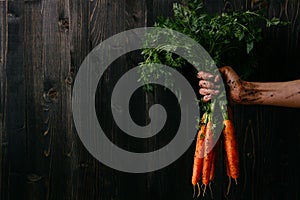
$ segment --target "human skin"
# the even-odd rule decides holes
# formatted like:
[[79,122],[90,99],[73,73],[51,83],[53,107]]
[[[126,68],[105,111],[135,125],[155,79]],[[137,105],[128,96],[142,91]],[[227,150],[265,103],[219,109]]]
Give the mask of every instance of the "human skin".
[[219,81],[223,79],[224,82],[227,89],[227,94],[231,102],[237,104],[252,104],[263,105],[280,106],[287,107],[300,108],[300,80],[295,80],[283,82],[252,82],[241,80],[240,78],[232,68],[228,66],[226,66],[219,69],[222,76],[222,79],[218,76],[214,76],[207,72],[201,71],[196,75],[200,79],[199,84],[200,88],[199,92],[203,97],[203,101],[206,102],[210,100],[214,95],[219,95]]

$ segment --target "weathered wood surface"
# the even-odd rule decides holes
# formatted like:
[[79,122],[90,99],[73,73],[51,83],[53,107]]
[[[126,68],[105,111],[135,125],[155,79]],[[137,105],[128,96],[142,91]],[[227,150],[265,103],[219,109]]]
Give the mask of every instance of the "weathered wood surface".
[[[82,61],[91,50],[106,38],[128,29],[153,25],[158,15],[171,15],[172,0],[59,0],[0,0],[0,178],[0,199],[52,199],[99,199],[103,200],[154,199],[192,199],[192,187],[190,183],[194,147],[192,145],[185,154],[173,164],[161,170],[145,174],[130,174],[116,171],[105,166],[92,157],[79,140],[72,120],[71,103],[71,92],[73,81]],[[265,106],[243,106],[237,105],[233,107],[238,136],[241,162],[241,176],[237,185],[232,188],[228,199],[299,199],[299,165],[297,160],[299,156],[300,130],[298,126],[299,109],[278,108]],[[300,36],[300,0],[272,1],[267,8],[269,17],[276,16],[292,22],[288,28],[277,28],[264,32],[266,40],[260,51],[260,63],[253,80],[262,81],[281,81],[300,78],[300,73]],[[109,112],[110,106],[109,95],[115,82],[129,69],[138,63],[140,59],[136,51],[120,58],[104,73],[98,93],[104,94],[98,100],[96,106],[105,113]],[[146,103],[152,104],[158,102],[165,104],[170,101],[168,97],[145,95],[141,91],[136,94],[136,109],[133,113],[142,125],[149,120],[146,113]],[[256,1],[231,0],[233,1],[207,1],[209,12],[220,12],[225,9],[247,9],[261,5]],[[115,143],[119,143],[130,149],[135,149],[134,144],[123,137],[121,132],[110,118],[104,118],[101,122]],[[216,182],[213,186],[215,199],[225,199],[224,193],[228,185],[220,162]],[[144,143],[138,146],[151,151],[166,141],[155,140],[150,143]],[[202,199],[211,199],[209,195]],[[169,110],[177,109],[170,106]]]

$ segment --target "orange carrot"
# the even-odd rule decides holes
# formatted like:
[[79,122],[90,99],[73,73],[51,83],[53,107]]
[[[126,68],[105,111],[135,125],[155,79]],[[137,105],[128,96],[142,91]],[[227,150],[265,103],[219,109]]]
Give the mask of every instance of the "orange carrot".
[[218,141],[217,143],[213,149],[212,156],[212,160],[210,174],[209,181],[213,181],[215,175],[216,165],[218,153],[218,149],[219,143]]
[[198,132],[197,138],[195,151],[194,158],[193,170],[192,179],[192,184],[195,186],[199,180],[202,172],[203,162],[203,149],[206,126],[206,121],[207,113],[204,113],[200,122],[200,128]]
[[229,173],[230,177],[237,179],[239,175],[239,158],[237,142],[235,137],[235,133],[233,124],[231,120],[229,119],[227,119],[223,121],[224,126],[223,133],[224,141],[224,145],[226,156],[228,161],[228,165]]
[[231,174],[229,168],[228,160],[226,156],[225,157],[225,162],[227,177],[228,175],[229,179],[226,195],[228,195],[229,194],[231,185]]
[[210,170],[211,169],[212,153],[211,149],[213,134],[212,129],[212,125],[213,125],[211,121],[210,120],[207,124],[205,136],[205,142],[204,146],[205,148],[203,164],[202,175],[202,182],[205,186],[209,184]]
[[228,177],[231,177],[229,167],[227,156],[225,156],[225,161],[226,173]]
[[203,149],[205,133],[206,126],[207,125],[203,124],[198,132],[196,144],[196,147],[194,157],[193,171],[192,178],[192,184],[195,186],[199,180],[202,172],[203,162],[203,153],[204,153]]

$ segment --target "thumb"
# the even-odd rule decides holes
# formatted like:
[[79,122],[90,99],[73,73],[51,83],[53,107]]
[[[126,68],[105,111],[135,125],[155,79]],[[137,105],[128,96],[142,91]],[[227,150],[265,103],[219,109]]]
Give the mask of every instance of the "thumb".
[[226,83],[227,84],[233,83],[239,80],[240,78],[234,70],[229,66],[226,66],[219,68],[219,70],[222,75],[222,77]]

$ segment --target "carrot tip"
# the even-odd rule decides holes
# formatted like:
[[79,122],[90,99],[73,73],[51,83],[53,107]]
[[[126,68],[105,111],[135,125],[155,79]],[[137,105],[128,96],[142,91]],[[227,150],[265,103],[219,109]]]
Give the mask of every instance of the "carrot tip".
[[195,185],[193,185],[193,199],[195,196]]
[[231,182],[231,177],[227,176],[229,177],[229,181],[226,195],[228,196],[229,192],[230,192]]
[[238,184],[237,179],[233,179],[235,180],[235,184],[237,185]]
[[199,197],[201,193],[201,189],[200,188],[199,183],[197,183],[198,191],[197,197]]
[[209,184],[210,193],[211,195],[211,199],[215,199],[213,197],[213,193],[211,185],[211,181]]
[[203,198],[205,196],[206,190],[207,185],[205,185],[203,191]]

